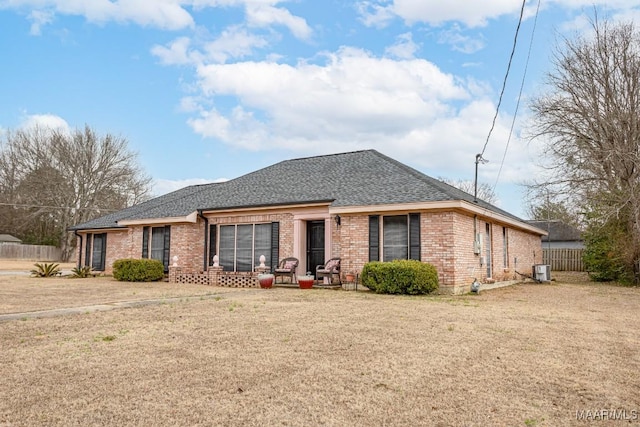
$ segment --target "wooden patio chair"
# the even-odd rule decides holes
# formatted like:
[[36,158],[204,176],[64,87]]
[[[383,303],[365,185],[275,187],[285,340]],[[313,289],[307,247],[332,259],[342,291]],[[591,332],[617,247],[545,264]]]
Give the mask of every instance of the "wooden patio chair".
[[329,284],[333,284],[334,277],[337,277],[339,283],[341,286],[340,267],[341,258],[339,257],[329,259],[324,265],[318,265],[316,268],[316,280],[320,281],[327,277],[329,278]]
[[297,283],[296,274],[296,268],[298,267],[299,261],[297,258],[292,257],[288,257],[281,260],[278,266],[274,271],[274,277],[275,283],[278,283],[277,279],[280,275],[280,277],[290,277],[290,283]]

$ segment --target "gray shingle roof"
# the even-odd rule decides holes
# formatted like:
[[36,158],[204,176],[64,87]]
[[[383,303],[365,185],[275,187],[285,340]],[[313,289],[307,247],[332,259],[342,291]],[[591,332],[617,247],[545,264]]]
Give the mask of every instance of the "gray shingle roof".
[[548,236],[542,236],[542,241],[545,242],[549,241],[553,242],[564,241],[568,242],[571,241],[582,241],[582,234],[579,229],[560,220],[531,220],[526,222],[542,230],[548,230]]
[[[287,160],[226,182],[190,186],[114,213],[75,226],[70,229],[75,230],[118,227],[116,221],[186,216],[200,209],[209,210],[264,206],[270,206],[327,201],[334,207],[359,206],[437,201],[465,200],[473,203],[473,196],[443,182],[428,176],[374,150],[365,150],[337,154]],[[514,219],[520,219],[488,203],[478,201],[479,206]]]
[[20,243],[23,241],[18,238],[14,237],[13,235],[7,234],[0,234],[0,242],[9,243]]

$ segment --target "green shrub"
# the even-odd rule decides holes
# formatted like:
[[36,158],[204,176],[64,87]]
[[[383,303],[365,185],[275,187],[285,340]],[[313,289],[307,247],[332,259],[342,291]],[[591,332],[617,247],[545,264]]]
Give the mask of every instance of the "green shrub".
[[435,291],[439,288],[437,271],[433,265],[413,260],[397,260],[389,262],[370,262],[365,265],[362,272],[362,284],[376,293],[403,294],[417,295],[420,294],[427,294]]
[[59,264],[55,263],[36,263],[33,265],[37,268],[31,270],[31,275],[35,277],[51,277],[62,274],[59,266]]
[[161,261],[152,259],[119,259],[114,262],[113,267],[113,275],[115,279],[120,281],[141,282],[158,281],[164,277],[164,266]]
[[605,235],[595,235],[587,237],[583,258],[585,268],[589,273],[590,278],[595,281],[602,282],[618,280],[624,270],[623,264],[614,248],[614,244],[611,238]]
[[91,275],[92,275],[90,266],[85,266],[81,267],[74,267],[72,270],[71,278],[87,278]]

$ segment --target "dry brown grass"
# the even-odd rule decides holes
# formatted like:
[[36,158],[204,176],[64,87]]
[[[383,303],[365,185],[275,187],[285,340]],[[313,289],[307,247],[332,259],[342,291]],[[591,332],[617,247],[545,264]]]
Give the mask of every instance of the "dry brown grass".
[[[576,420],[576,411],[621,408],[630,416],[640,409],[640,341],[635,320],[640,308],[640,289],[627,287],[560,283],[520,285],[461,297],[405,297],[325,290],[277,289],[227,293],[217,299],[189,300],[138,308],[41,319],[0,323],[0,425],[361,425],[471,425],[537,426],[586,425]],[[77,282],[66,278],[39,282],[25,295],[36,304],[38,288],[52,301],[57,290],[73,295]],[[88,302],[92,285],[98,300],[122,287],[125,298],[135,285],[88,280],[77,304]],[[27,307],[13,287],[26,289],[26,282],[0,283],[0,291],[11,306]],[[73,298],[65,296],[58,301],[73,305]],[[618,422],[602,422],[597,425],[622,425]],[[197,287],[217,292],[217,288]]]
[[0,259],[0,271],[21,271],[28,272],[33,269],[35,263],[54,263],[59,264],[60,268],[67,270],[70,270],[76,266],[76,264],[72,262],[67,263],[63,263],[48,261],[15,260]]

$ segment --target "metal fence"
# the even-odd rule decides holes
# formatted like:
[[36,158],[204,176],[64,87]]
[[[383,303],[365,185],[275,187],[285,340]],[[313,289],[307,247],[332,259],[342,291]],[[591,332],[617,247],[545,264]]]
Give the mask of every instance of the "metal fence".
[[585,271],[582,258],[584,249],[561,249],[555,248],[553,249],[543,249],[543,264],[551,265],[551,271]]
[[54,246],[40,245],[33,245],[10,243],[0,243],[0,259],[30,260],[43,261],[61,261],[61,249]]

